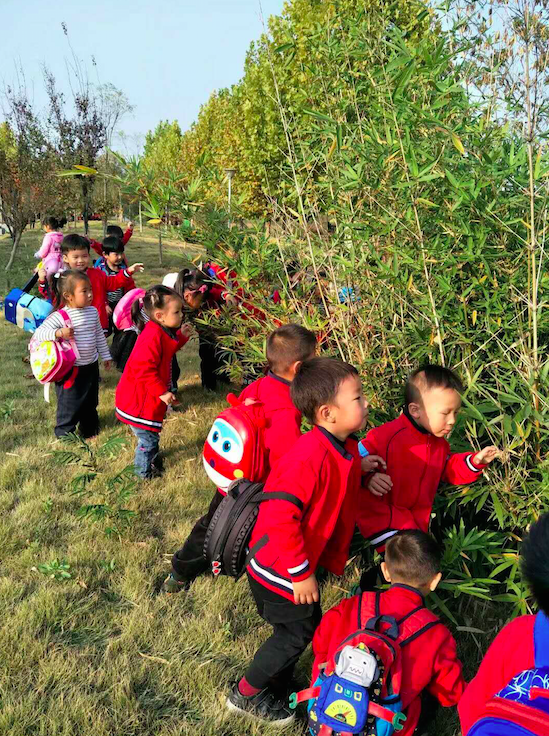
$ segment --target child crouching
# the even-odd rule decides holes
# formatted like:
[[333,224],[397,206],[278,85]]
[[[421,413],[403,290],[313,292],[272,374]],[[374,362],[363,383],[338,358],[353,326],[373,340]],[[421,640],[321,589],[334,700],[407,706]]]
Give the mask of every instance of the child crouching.
[[130,426],[138,441],[135,456],[135,471],[138,476],[145,479],[159,476],[162,472],[162,465],[159,461],[159,436],[168,406],[176,401],[175,393],[170,392],[172,356],[189,340],[190,332],[188,328],[180,329],[183,317],[183,303],[181,297],[172,289],[159,285],[148,290],[143,299],[143,310],[149,319],[139,336],[128,360],[117,388],[115,400],[117,418]]

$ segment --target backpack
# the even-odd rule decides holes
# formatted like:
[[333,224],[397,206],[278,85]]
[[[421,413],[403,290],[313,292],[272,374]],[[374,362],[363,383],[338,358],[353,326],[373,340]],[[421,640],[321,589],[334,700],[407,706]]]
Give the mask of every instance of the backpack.
[[484,713],[468,732],[468,736],[547,736],[549,732],[549,618],[542,612],[538,612],[534,626],[534,641],[535,663],[534,668],[519,673],[499,692],[486,704]]
[[113,325],[119,330],[125,330],[131,328],[133,324],[131,313],[132,306],[136,299],[141,298],[146,294],[145,290],[139,288],[135,288],[128,291],[118,302],[113,312]]
[[268,473],[268,464],[264,438],[264,431],[266,422],[262,403],[252,398],[252,404],[248,398],[243,403],[233,394],[228,394],[227,401],[231,405],[217,416],[208,434],[203,451],[203,463],[205,471],[208,476],[221,492],[225,493],[232,482],[243,478],[256,482],[264,482]]
[[309,731],[312,736],[348,736],[353,733],[359,736],[389,736],[403,729],[406,717],[402,710],[401,693],[402,667],[402,648],[440,622],[427,608],[420,606],[398,621],[393,616],[380,615],[380,602],[381,592],[376,592],[374,602],[374,611],[371,610],[371,596],[364,598],[365,593],[360,593],[358,609],[358,629],[343,640],[322,670],[313,687],[290,696],[290,707],[295,708],[299,702],[308,701]]
[[248,551],[248,543],[259,512],[259,503],[270,500],[286,500],[295,503],[295,496],[284,492],[263,492],[264,484],[243,479],[232,482],[225,497],[216,510],[206,532],[203,553],[204,558],[210,563],[214,577],[222,574],[239,579],[244,572],[250,560],[268,541],[267,535],[263,537]]
[[[78,348],[74,340],[50,340],[40,341],[34,335],[29,344],[31,370],[35,377],[40,383],[45,384],[45,400],[49,402],[49,383],[58,382],[65,378],[65,387],[69,388],[72,384],[76,375],[75,363],[79,356]],[[59,313],[63,319],[65,326],[72,327],[69,315],[64,309],[60,309]]]
[[38,328],[53,309],[52,303],[38,297],[32,296],[28,293],[38,279],[38,275],[36,272],[23,287],[22,289],[16,288],[12,289],[5,298],[4,302],[5,318],[8,321],[24,330],[32,333]]

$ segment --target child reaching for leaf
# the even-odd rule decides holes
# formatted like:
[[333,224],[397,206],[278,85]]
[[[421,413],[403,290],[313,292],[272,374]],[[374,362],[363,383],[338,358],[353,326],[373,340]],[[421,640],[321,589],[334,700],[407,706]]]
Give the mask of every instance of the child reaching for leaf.
[[149,319],[140,333],[126,365],[116,391],[116,417],[130,426],[138,441],[135,454],[135,472],[141,478],[148,479],[160,476],[163,468],[159,458],[159,437],[168,406],[176,402],[176,395],[169,389],[172,385],[171,369],[173,356],[188,341],[191,331],[187,324],[181,329],[183,317],[183,301],[175,291],[160,284],[148,290],[143,299],[143,311]]
[[110,368],[111,358],[104,333],[99,320],[98,310],[92,305],[93,293],[89,277],[81,271],[73,270],[66,270],[58,278],[58,288],[59,300],[58,309],[51,314],[35,332],[36,341],[74,340],[78,351],[75,367],[70,376],[55,384],[57,397],[57,413],[55,431],[56,437],[61,437],[76,431],[78,426],[83,438],[91,438],[99,432],[98,403],[99,375],[98,358],[103,359],[106,369]]

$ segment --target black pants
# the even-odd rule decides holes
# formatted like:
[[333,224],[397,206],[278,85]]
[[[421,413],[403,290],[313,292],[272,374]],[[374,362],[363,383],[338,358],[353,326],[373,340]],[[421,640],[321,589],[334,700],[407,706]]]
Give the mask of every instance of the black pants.
[[209,569],[209,565],[203,556],[203,550],[206,532],[213,516],[216,510],[224,498],[224,495],[216,491],[207,513],[197,521],[182,548],[175,553],[172,559],[172,571],[176,580],[189,583]]
[[57,397],[57,410],[55,432],[56,437],[61,437],[67,434],[75,432],[78,426],[81,435],[85,438],[91,438],[99,433],[99,420],[97,410],[98,402],[99,372],[98,361],[85,366],[79,366],[73,385],[69,388],[64,388],[64,381],[55,384]]
[[201,371],[201,376],[202,388],[210,390],[215,390],[218,382],[229,383],[229,378],[224,374],[217,373],[226,363],[222,356],[222,352],[214,339],[210,336],[199,334],[199,352]]
[[246,671],[245,678],[252,687],[262,689],[268,686],[273,689],[277,687],[282,673],[288,684],[294,668],[299,658],[313,638],[322,616],[320,603],[297,605],[264,587],[248,574],[249,582],[260,616],[273,627],[273,633],[257,651],[253,660]]

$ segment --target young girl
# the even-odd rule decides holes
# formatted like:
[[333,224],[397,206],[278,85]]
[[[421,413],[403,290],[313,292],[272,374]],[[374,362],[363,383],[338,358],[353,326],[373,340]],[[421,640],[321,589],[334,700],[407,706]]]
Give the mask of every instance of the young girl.
[[99,431],[99,421],[97,412],[99,379],[98,356],[102,359],[106,368],[110,368],[111,357],[100,322],[97,309],[91,306],[93,296],[90,280],[85,273],[74,270],[65,270],[58,278],[59,309],[63,308],[67,312],[71,323],[68,327],[58,310],[53,312],[36,331],[35,335],[39,341],[49,340],[74,339],[80,355],[75,364],[76,371],[72,373],[70,378],[55,384],[57,397],[57,410],[55,434],[58,438],[75,431],[78,425],[81,435],[85,438],[94,437]]
[[[111,354],[117,369],[121,372],[123,372],[139,335],[142,331],[149,320],[148,316],[143,309],[143,297],[137,299],[132,303],[131,312],[132,326],[126,329],[115,331],[111,347]],[[172,379],[177,380],[174,376],[174,368],[172,365]],[[177,362],[174,355],[175,364]]]
[[176,395],[169,389],[172,385],[171,373],[172,357],[189,340],[190,330],[188,326],[180,329],[183,318],[183,301],[175,291],[159,284],[148,290],[143,299],[143,311],[149,319],[139,336],[127,362],[116,391],[115,408],[117,418],[130,426],[138,441],[135,454],[135,471],[138,476],[145,479],[157,477],[162,473],[162,465],[159,461],[159,435],[168,406],[176,401]]
[[35,253],[35,257],[42,259],[42,267],[46,273],[46,276],[50,276],[61,270],[63,266],[61,250],[61,243],[64,234],[60,232],[61,224],[55,217],[48,217],[43,220],[43,228],[46,233],[42,242],[40,249]]

